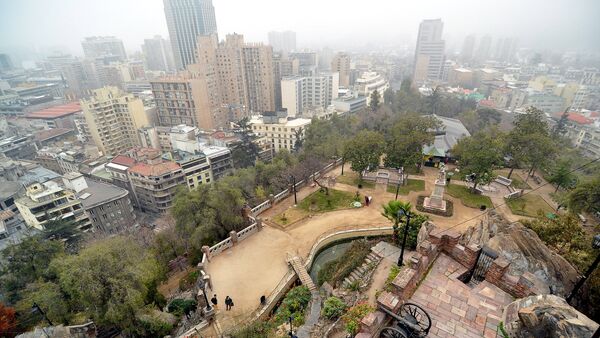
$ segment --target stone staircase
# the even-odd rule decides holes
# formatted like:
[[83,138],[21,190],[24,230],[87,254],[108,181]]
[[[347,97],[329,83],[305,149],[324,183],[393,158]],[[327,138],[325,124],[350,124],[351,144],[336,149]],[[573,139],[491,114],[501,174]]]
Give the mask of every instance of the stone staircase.
[[348,288],[356,281],[361,282],[371,271],[375,269],[379,262],[381,261],[382,257],[372,251],[367,255],[367,256],[363,262],[363,264],[352,271],[349,276],[344,279],[343,284],[343,288]]
[[303,285],[307,286],[311,292],[318,290],[315,285],[303,264],[301,258],[297,256],[292,256],[288,254],[287,262],[291,265]]

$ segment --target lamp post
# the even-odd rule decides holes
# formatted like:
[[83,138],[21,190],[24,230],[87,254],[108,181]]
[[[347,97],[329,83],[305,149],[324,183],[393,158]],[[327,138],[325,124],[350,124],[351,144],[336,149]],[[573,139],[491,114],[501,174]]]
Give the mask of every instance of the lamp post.
[[32,310],[35,311],[39,312],[48,323],[50,326],[54,326],[53,325],[52,321],[48,318],[46,314],[36,302],[34,302],[32,306]]
[[296,183],[295,176],[291,175],[290,174],[290,179],[291,179],[293,183],[292,190],[293,188],[294,198],[294,203],[296,206],[297,202],[296,185]]
[[206,306],[204,309],[204,313],[208,316],[212,314],[212,310],[213,310],[207,297],[206,290],[206,283],[202,277],[201,275],[198,279],[197,284],[198,288],[202,291]]
[[[585,282],[596,268],[600,262],[600,252],[594,261],[583,276],[582,276],[566,299],[567,303],[570,303],[572,299],[578,292]],[[594,236],[592,246],[595,249],[600,249],[600,234]]]
[[293,334],[293,329],[292,318],[290,315],[289,319],[290,329],[289,334],[290,338],[297,338],[297,336]]
[[344,173],[344,168],[345,160],[346,159],[342,158],[342,163],[341,174],[343,177]]
[[400,223],[400,218],[405,215],[407,219],[406,224],[404,231],[403,238],[401,246],[401,250],[399,258],[397,264],[399,267],[403,266],[403,256],[407,238],[410,221],[411,213],[403,209],[399,209],[397,215],[398,219],[398,223]]

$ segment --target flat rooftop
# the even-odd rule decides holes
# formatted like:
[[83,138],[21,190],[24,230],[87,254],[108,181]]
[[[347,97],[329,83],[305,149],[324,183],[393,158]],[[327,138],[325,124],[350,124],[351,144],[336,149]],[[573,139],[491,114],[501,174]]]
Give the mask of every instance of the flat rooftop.
[[25,117],[31,119],[52,119],[59,118],[71,115],[82,111],[81,105],[77,102],[73,102],[67,104],[55,106],[38,111],[32,112],[25,114]]
[[89,179],[86,179],[87,184],[88,188],[81,190],[77,195],[81,202],[84,208],[91,208],[111,201],[126,196],[128,193],[128,191],[119,187],[110,184],[104,183]]

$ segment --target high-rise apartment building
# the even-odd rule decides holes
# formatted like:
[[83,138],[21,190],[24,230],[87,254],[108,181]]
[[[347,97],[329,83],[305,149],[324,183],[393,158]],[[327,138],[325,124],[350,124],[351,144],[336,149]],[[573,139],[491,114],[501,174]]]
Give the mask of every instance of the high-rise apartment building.
[[124,46],[122,40],[119,39],[113,36],[96,36],[92,37],[87,37],[81,42],[85,57],[88,58],[95,58],[99,57],[112,56],[116,57],[120,61],[125,61],[127,57]]
[[139,140],[137,136],[137,129],[148,125],[149,121],[144,108],[142,100],[124,92],[115,87],[103,87],[92,92],[92,96],[81,101],[81,105],[91,138],[102,153],[106,155],[116,155],[135,146],[139,145]]
[[331,71],[339,73],[339,86],[347,88],[350,86],[350,56],[345,53],[337,53],[333,58],[331,64]]
[[432,20],[425,20],[420,23],[415,53],[413,79],[413,85],[419,86],[428,81],[439,81],[442,77],[445,58],[444,55],[445,42],[442,38],[443,24],[440,18]]
[[[157,112],[158,124],[162,126],[176,126],[182,124],[196,126],[201,129],[208,130],[217,129],[225,126],[227,121],[220,105],[219,93],[217,89],[214,72],[207,74],[196,69],[193,71],[188,71],[180,73],[176,76],[167,77],[151,81],[151,85]],[[196,64],[193,68],[198,68]]]
[[155,71],[175,71],[175,66],[171,46],[169,41],[162,38],[159,34],[150,39],[145,39],[142,48],[147,69]]
[[276,51],[290,52],[296,49],[296,33],[292,31],[272,31],[268,33],[268,41],[270,46],[272,46],[273,50]]
[[188,65],[196,62],[196,55],[198,36],[204,35],[217,34],[217,28],[214,8],[211,0],[163,0],[166,19],[175,62],[177,69],[181,70],[185,69]]
[[474,51],[476,37],[473,35],[468,35],[464,40],[461,52],[460,57],[462,60],[467,62],[472,60]]
[[339,82],[338,73],[322,73],[316,76],[308,77],[299,76],[283,78],[281,82],[282,103],[282,107],[286,109],[289,117],[296,117],[300,116],[305,112],[311,109],[320,108],[326,109],[331,104],[332,100],[338,97]]
[[250,112],[273,111],[275,107],[275,84],[272,47],[257,43],[245,43],[242,35],[236,34],[229,34],[224,41],[218,43],[216,35],[198,37],[198,66],[204,76],[209,77],[208,81],[217,85],[220,106],[231,109],[235,109],[235,112],[226,118],[236,120],[246,116]]
[[492,39],[490,35],[486,35],[481,38],[475,54],[475,57],[479,62],[486,61],[490,56],[492,42]]
[[294,58],[295,59],[289,59],[285,53],[273,53],[273,70],[274,82],[275,100],[275,104],[276,110],[280,110],[282,108],[281,87],[281,81],[283,77],[288,77],[292,76],[299,75],[299,60]]

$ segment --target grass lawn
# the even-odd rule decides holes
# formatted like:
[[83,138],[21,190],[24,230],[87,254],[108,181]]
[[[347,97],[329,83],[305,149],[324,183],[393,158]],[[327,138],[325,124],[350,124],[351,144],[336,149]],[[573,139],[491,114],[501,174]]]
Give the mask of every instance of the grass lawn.
[[510,209],[513,214],[518,215],[532,217],[538,217],[538,211],[542,211],[544,215],[545,214],[554,212],[554,210],[547,204],[543,198],[538,195],[527,194],[523,196],[518,198],[505,200]]
[[[359,177],[357,173],[349,170],[344,172],[344,176],[340,175],[336,177],[336,182],[353,186],[357,187],[359,182]],[[375,183],[373,182],[363,180],[362,184],[363,188],[373,188],[375,187]]]
[[[423,191],[425,188],[425,181],[421,180],[408,179],[407,185],[401,185],[399,189],[399,195],[407,195],[411,191]],[[396,188],[398,188],[394,185],[388,185],[387,188],[387,192],[390,193],[395,194],[396,192]]]
[[308,212],[302,209],[296,207],[292,207],[284,212],[273,217],[272,221],[284,227],[308,216]]
[[465,186],[459,185],[451,184],[447,186],[446,191],[449,195],[460,199],[463,204],[468,207],[475,208],[480,208],[481,205],[485,205],[487,209],[488,208],[492,208],[493,206],[491,199],[487,196],[480,195],[471,193],[470,188]]
[[[351,208],[354,201],[355,194],[339,190],[329,189],[329,196],[319,190],[309,195],[298,204],[298,208],[299,208],[305,211],[310,211],[321,212],[332,211],[338,209]],[[362,199],[358,201],[362,203]]]

